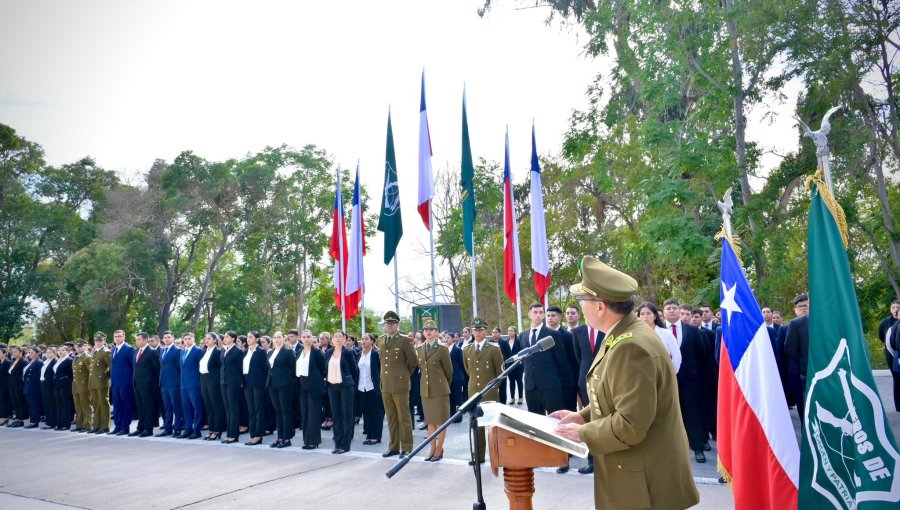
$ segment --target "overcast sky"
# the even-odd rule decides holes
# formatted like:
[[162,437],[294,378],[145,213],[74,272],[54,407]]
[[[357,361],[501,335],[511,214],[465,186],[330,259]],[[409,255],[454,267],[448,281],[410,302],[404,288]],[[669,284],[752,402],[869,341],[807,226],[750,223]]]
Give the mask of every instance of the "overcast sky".
[[[609,70],[609,61],[584,55],[585,35],[557,22],[547,25],[548,10],[512,0],[503,1],[483,19],[476,14],[483,0],[446,0],[307,2],[156,1],[152,2],[0,0],[0,121],[44,147],[49,164],[60,165],[90,154],[104,168],[115,170],[132,183],[158,158],[169,161],[186,149],[213,161],[239,157],[267,146],[316,144],[342,165],[354,168],[360,160],[363,184],[370,188],[369,211],[380,207],[387,113],[391,107],[404,221],[404,237],[400,244],[401,274],[417,280],[429,279],[429,259],[415,255],[413,247],[428,243],[427,231],[416,214],[416,170],[420,76],[424,67],[435,171],[460,164],[462,88],[466,85],[473,156],[502,162],[504,130],[508,124],[514,181],[528,179],[531,119],[535,119],[539,153],[558,154],[572,109],[585,107],[585,92],[595,75]],[[796,133],[791,119],[798,86],[790,85],[787,102],[771,104],[750,113],[749,137],[782,154],[795,149]],[[381,234],[372,241],[366,261],[367,306],[382,311],[392,307],[393,270],[382,264]],[[768,156],[763,166],[778,165],[778,157]],[[530,275],[530,261],[522,260],[523,274]],[[766,110],[775,114],[763,123]]]

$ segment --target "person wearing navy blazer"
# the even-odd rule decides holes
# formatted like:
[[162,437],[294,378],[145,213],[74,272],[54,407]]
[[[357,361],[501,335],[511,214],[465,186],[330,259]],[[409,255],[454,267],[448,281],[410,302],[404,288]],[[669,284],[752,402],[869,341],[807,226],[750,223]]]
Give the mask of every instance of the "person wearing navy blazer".
[[201,394],[209,432],[205,440],[218,440],[225,429],[225,410],[221,390],[221,351],[217,346],[219,335],[213,332],[208,332],[203,339],[206,349],[199,365],[201,381]]
[[244,379],[244,391],[248,409],[249,431],[251,438],[245,445],[250,446],[255,446],[262,443],[262,438],[265,433],[266,385],[270,367],[265,350],[260,347],[258,343],[260,337],[258,331],[250,331],[247,336],[247,351],[242,359],[242,372]]
[[41,353],[38,347],[32,347],[29,353],[29,362],[25,367],[23,371],[23,387],[22,392],[28,404],[29,425],[23,428],[37,428],[42,412],[42,404],[40,375],[43,364],[41,357]]
[[45,425],[42,429],[47,430],[56,429],[56,410],[53,387],[54,385],[54,374],[53,367],[57,361],[56,357],[56,353],[51,346],[43,351],[43,365],[40,372],[42,412],[45,421]]
[[163,345],[160,349],[160,363],[159,384],[161,391],[164,410],[163,429],[156,437],[163,437],[173,435],[180,435],[184,424],[181,400],[181,349],[176,346],[174,334],[170,331],[165,331],[163,335]]
[[159,389],[160,369],[159,352],[149,347],[149,334],[142,332],[136,335],[137,348],[135,355],[134,382],[135,398],[135,409],[137,414],[138,422],[136,431],[131,433],[130,436],[148,437],[152,434],[153,430],[158,424],[159,414],[156,408],[156,394]]
[[529,412],[540,414],[547,414],[564,408],[565,404],[562,391],[564,382],[568,379],[567,373],[571,371],[566,351],[566,346],[561,343],[558,333],[543,324],[545,314],[543,305],[539,303],[534,303],[529,308],[530,327],[519,334],[519,339],[524,349],[533,346],[540,340],[548,336],[552,337],[555,343],[554,347],[544,352],[538,352],[524,360],[524,378],[527,408]]
[[[451,414],[456,412],[459,406],[465,401],[467,393],[468,377],[465,369],[462,348],[454,341],[450,339],[448,347],[453,371],[452,378],[450,384],[451,393],[450,394],[450,404]],[[456,422],[460,423],[462,419],[460,416]]]
[[134,392],[134,371],[135,349],[125,342],[125,334],[123,330],[116,330],[114,334],[114,346],[111,352],[110,375],[114,430],[109,434],[118,435],[129,435],[131,422],[133,418]]
[[74,349],[74,345],[69,342],[58,348],[59,360],[53,368],[54,374],[54,395],[56,414],[56,430],[64,431],[68,431],[74,416],[74,404],[72,388],[73,378],[73,358],[69,355]]
[[277,440],[269,446],[277,449],[291,446],[291,439],[294,433],[294,414],[293,405],[294,399],[296,360],[293,348],[285,342],[284,336],[281,331],[276,331],[273,336],[273,350],[267,355],[270,368],[267,381],[267,387],[275,412],[276,422]]
[[301,421],[303,437],[303,449],[315,449],[321,444],[321,424],[323,420],[323,398],[326,393],[326,373],[325,355],[317,345],[317,340],[308,329],[301,332],[301,339],[303,347],[298,355],[296,365],[296,375],[299,382]]
[[204,350],[194,345],[194,333],[186,333],[182,335],[184,346],[180,356],[181,374],[181,397],[184,420],[184,430],[178,438],[185,439],[197,439],[201,437],[201,430],[203,414],[203,407],[201,391],[200,362],[204,355]]
[[359,404],[360,413],[363,419],[363,432],[366,438],[362,444],[369,445],[380,444],[382,437],[385,412],[380,387],[380,373],[381,369],[380,354],[374,346],[377,336],[371,332],[362,337],[362,345],[357,363],[359,376],[356,391]]
[[244,353],[236,346],[237,334],[233,331],[227,331],[224,336],[224,348],[221,355],[220,383],[224,406],[227,433],[223,443],[230,444],[238,441],[240,433],[241,411],[241,395],[243,384],[242,362]]
[[15,419],[7,423],[7,427],[15,428],[24,426],[24,418],[28,412],[28,408],[27,401],[23,393],[23,375],[25,366],[29,363],[28,355],[23,348],[16,346],[12,346],[9,350],[10,359],[11,363],[7,370],[9,374],[9,385],[10,403]]
[[332,346],[325,352],[327,386],[332,413],[335,448],[332,453],[341,454],[349,450],[352,439],[354,426],[353,413],[354,396],[359,374],[355,356],[352,349],[344,347],[346,335],[343,331],[337,330],[332,337]]

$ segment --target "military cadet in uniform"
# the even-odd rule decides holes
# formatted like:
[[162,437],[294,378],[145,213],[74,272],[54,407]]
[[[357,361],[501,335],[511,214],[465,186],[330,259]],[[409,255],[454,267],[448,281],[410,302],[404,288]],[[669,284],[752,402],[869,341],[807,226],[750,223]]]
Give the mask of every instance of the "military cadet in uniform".
[[399,332],[399,316],[394,311],[389,311],[383,315],[385,334],[378,342],[378,347],[381,357],[381,389],[385,412],[387,418],[390,441],[389,448],[382,456],[389,457],[396,455],[405,456],[413,447],[412,419],[409,409],[410,377],[418,364],[415,350],[410,339]]
[[[474,395],[482,390],[494,379],[502,373],[504,360],[502,352],[499,346],[486,340],[487,332],[487,322],[477,316],[473,321],[473,330],[474,342],[470,343],[463,351],[465,370],[469,374],[468,395]],[[485,432],[483,427],[479,427],[477,433],[479,449],[478,463],[484,463],[486,450]],[[483,397],[483,401],[499,401],[499,387],[495,387]],[[473,459],[469,464],[475,464]]]
[[[433,434],[441,424],[449,420],[450,416],[450,383],[452,379],[453,369],[449,351],[446,347],[437,342],[438,335],[435,320],[429,319],[424,321],[423,330],[425,337],[425,342],[416,348],[418,362],[421,372],[420,391],[425,419],[429,436]],[[440,461],[443,457],[443,445],[446,435],[446,429],[435,438],[431,444],[432,449],[425,461]]]
[[602,509],[646,508],[675,510],[691,507],[699,502],[699,494],[694,484],[688,452],[688,442],[680,411],[675,373],[667,350],[656,334],[633,313],[633,297],[639,286],[634,279],[591,257],[585,257],[581,263],[582,283],[571,286],[570,291],[580,302],[583,316],[589,326],[605,333],[605,343],[587,373],[587,387],[590,404],[578,412],[560,410],[550,415],[561,420],[555,432],[571,440],[586,443],[595,459],[595,508]]
[[95,335],[95,348],[90,358],[89,389],[91,406],[94,412],[90,433],[100,434],[109,432],[110,408],[109,398],[111,357],[110,352],[106,347],[106,334],[99,330]]
[[90,368],[90,357],[84,342],[79,341],[76,345],[76,356],[72,363],[73,375],[72,391],[76,415],[76,427],[75,432],[88,432],[91,428],[92,410],[90,400],[89,380]]

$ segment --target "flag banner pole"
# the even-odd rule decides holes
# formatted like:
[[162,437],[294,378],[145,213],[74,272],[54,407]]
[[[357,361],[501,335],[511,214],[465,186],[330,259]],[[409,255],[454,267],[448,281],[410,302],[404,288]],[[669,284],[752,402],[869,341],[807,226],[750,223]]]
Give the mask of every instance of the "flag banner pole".
[[473,236],[473,253],[471,257],[471,269],[472,291],[472,301],[473,319],[478,316],[477,294],[476,269],[476,263],[474,243],[474,233]]
[[522,324],[521,305],[520,292],[519,279],[517,276],[516,281],[516,295],[517,323],[518,327],[517,331],[520,332],[522,331]]
[[394,272],[394,279],[395,307],[395,311],[399,314],[399,284],[398,267],[397,260],[395,255],[393,260]]
[[436,279],[435,264],[434,252],[433,219],[431,201],[429,201],[429,229],[430,247],[431,269],[432,300],[432,305],[436,305],[436,288],[435,283]]
[[363,290],[364,289],[360,289],[360,300],[361,322],[361,335],[366,335],[366,326],[365,303],[365,294]]
[[[344,251],[343,235],[338,235],[339,247],[339,289],[341,304],[342,331],[346,331],[346,297],[345,292],[346,278],[344,266],[345,262]],[[338,166],[337,172],[337,185],[339,189],[341,185],[340,166]],[[343,215],[342,213],[339,221],[343,223]],[[341,201],[340,207],[342,212],[343,208],[343,204]]]

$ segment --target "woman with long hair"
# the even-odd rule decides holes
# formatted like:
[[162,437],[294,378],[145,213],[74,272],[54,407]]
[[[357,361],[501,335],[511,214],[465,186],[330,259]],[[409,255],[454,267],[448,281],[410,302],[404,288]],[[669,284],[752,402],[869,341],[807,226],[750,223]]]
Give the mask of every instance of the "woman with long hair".
[[299,395],[303,441],[303,449],[315,449],[321,444],[322,400],[327,391],[325,378],[327,373],[325,355],[318,347],[318,341],[310,330],[303,330],[300,336],[303,347],[297,359],[296,366],[296,375],[299,381]]
[[222,355],[221,380],[221,390],[224,406],[224,412],[227,434],[226,438],[222,440],[222,443],[230,444],[238,441],[240,433],[241,411],[242,366],[243,354],[236,344],[238,337],[234,331],[227,331],[223,338],[224,350]]
[[[332,430],[333,424],[332,413],[328,391],[326,391],[322,399],[323,413],[322,411],[323,420],[321,424],[321,430]],[[331,345],[331,334],[328,332],[323,332],[319,334],[317,348],[324,354],[327,352]]]
[[272,341],[273,348],[269,355],[270,372],[267,386],[275,413],[277,440],[269,446],[275,448],[281,448],[290,447],[294,431],[293,422],[294,418],[293,399],[293,394],[295,382],[295,369],[296,359],[293,351],[289,346],[285,346],[285,339],[282,331],[276,331],[273,336]]
[[266,383],[270,368],[265,351],[258,345],[259,331],[250,331],[247,335],[247,343],[248,347],[242,361],[242,371],[244,379],[244,392],[247,402],[248,410],[250,441],[244,444],[250,446],[260,445],[265,434],[265,404],[267,400],[266,395]]
[[358,362],[359,378],[356,390],[359,411],[363,419],[363,432],[366,437],[363,445],[372,445],[379,444],[382,438],[383,426],[385,412],[380,387],[380,355],[374,344],[378,336],[370,332],[362,336],[361,350]]
[[676,374],[678,373],[681,363],[682,357],[678,341],[670,331],[664,327],[664,323],[661,314],[655,305],[650,302],[645,302],[638,307],[636,313],[650,328],[654,330],[668,350]]
[[[524,397],[524,365],[521,364],[508,374],[510,405],[522,405]],[[507,338],[506,342],[510,349],[510,356],[514,356],[520,352],[522,348],[521,343],[518,338],[518,332],[516,326],[509,326],[507,330]],[[518,400],[516,397],[518,391]]]
[[353,415],[354,391],[359,375],[355,357],[352,351],[344,346],[346,335],[343,331],[339,330],[332,335],[332,346],[326,353],[328,393],[332,411],[335,448],[332,453],[341,454],[349,450],[353,434]]
[[204,337],[203,342],[206,346],[206,350],[200,362],[201,394],[206,412],[206,418],[208,426],[208,434],[204,440],[218,440],[225,428],[225,409],[222,395],[220,378],[221,370],[221,352],[217,346],[218,342],[218,334],[209,331]]

